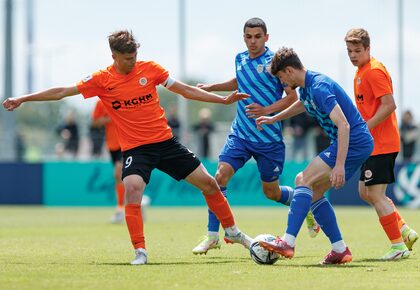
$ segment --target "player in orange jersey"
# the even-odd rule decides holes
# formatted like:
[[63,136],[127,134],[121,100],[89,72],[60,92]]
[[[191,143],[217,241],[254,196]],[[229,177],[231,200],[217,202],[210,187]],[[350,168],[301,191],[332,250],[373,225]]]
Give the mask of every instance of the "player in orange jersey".
[[225,241],[229,243],[239,243],[249,248],[251,239],[240,231],[236,225],[229,205],[222,193],[214,178],[210,175],[197,157],[192,152],[177,141],[167,123],[164,110],[160,105],[156,87],[162,85],[171,91],[188,99],[225,104],[230,104],[250,96],[236,91],[227,96],[220,96],[183,83],[171,78],[168,71],[153,61],[137,61],[137,51],[139,46],[131,32],[125,30],[112,33],[108,38],[113,60],[112,65],[89,76],[75,85],[66,87],[57,87],[15,98],[8,98],[3,103],[4,108],[11,111],[20,106],[23,102],[36,101],[47,101],[58,100],[81,93],[86,98],[97,96],[101,99],[110,117],[116,126],[118,138],[123,154],[123,171],[122,176],[125,189],[125,217],[132,244],[135,250],[135,259],[130,263],[136,265],[147,264],[147,258],[142,215],[140,206],[145,187],[149,181],[152,170],[156,168],[166,173],[177,180],[185,179],[189,183],[202,191],[208,206],[217,216],[225,230]]
[[354,80],[354,93],[357,107],[366,122],[374,140],[374,150],[362,167],[359,185],[359,192],[362,199],[375,207],[380,222],[392,245],[390,250],[381,258],[385,260],[394,260],[408,257],[414,243],[418,238],[418,234],[408,226],[399,214],[391,199],[386,196],[387,185],[394,182],[394,168],[395,160],[400,149],[400,138],[395,110],[396,106],[393,96],[392,80],[384,65],[370,55],[370,37],[367,31],[361,28],[356,28],[348,31],[345,37],[348,55],[352,64],[358,68]]
[[116,129],[114,124],[109,117],[104,105],[103,105],[102,101],[98,100],[92,113],[92,126],[98,128],[105,127],[105,138],[108,150],[109,150],[114,170],[115,188],[117,204],[115,213],[111,219],[111,223],[121,223],[124,219],[124,186],[122,182],[122,154],[120,145],[118,139]]

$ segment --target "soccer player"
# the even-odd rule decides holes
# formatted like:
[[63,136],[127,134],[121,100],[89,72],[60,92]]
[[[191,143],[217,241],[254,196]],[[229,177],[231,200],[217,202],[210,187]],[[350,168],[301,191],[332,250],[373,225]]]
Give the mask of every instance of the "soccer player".
[[[270,74],[267,67],[270,63],[274,53],[265,45],[269,38],[265,22],[258,18],[251,18],[244,23],[243,34],[244,41],[247,47],[246,51],[238,54],[235,59],[236,77],[226,82],[213,84],[199,84],[198,86],[207,91],[231,91],[238,90],[252,96],[248,99],[237,102],[237,113],[231,127],[231,132],[227,137],[226,142],[219,156],[218,168],[216,174],[216,179],[224,195],[227,196],[227,185],[234,174],[252,157],[256,160],[262,185],[262,189],[267,198],[277,202],[289,205],[293,195],[293,189],[288,186],[279,186],[278,180],[283,168],[285,156],[285,146],[283,141],[281,123],[266,126],[266,131],[258,131],[255,124],[255,118],[260,116],[267,115],[283,110],[297,100],[296,92],[288,88],[284,88],[276,77]],[[208,211],[208,233],[200,243],[191,251],[195,254],[206,254],[209,249],[220,248],[221,244],[219,240],[219,221],[210,209]],[[319,231],[319,227],[310,213],[307,220],[309,233],[313,238]],[[283,90],[287,95],[282,99]]]
[[300,99],[285,110],[272,117],[264,116],[257,118],[257,126],[262,130],[268,124],[272,124],[306,111],[317,120],[319,124],[328,135],[331,141],[330,146],[316,156],[304,170],[295,177],[295,192],[290,207],[287,228],[285,234],[272,242],[260,242],[260,245],[268,250],[273,251],[287,258],[294,257],[295,241],[306,214],[311,210],[316,220],[332,244],[332,251],[323,259],[322,264],[340,264],[352,261],[352,255],[342,238],[332,206],[323,194],[331,187],[340,188],[354,173],[369,156],[373,148],[373,141],[366,124],[349,97],[337,83],[325,75],[306,69],[293,49],[283,47],[276,52],[271,64],[271,73],[279,78],[284,85],[294,89],[300,86]]
[[105,138],[106,142],[111,158],[113,164],[115,185],[116,199],[117,200],[116,211],[111,219],[111,223],[119,223],[123,222],[124,218],[124,186],[122,182],[122,155],[121,148],[119,143],[115,126],[108,114],[102,101],[98,100],[92,113],[92,126],[98,128],[105,127]]
[[394,260],[408,257],[411,249],[418,238],[418,234],[408,226],[398,212],[391,199],[386,196],[387,185],[394,182],[394,168],[395,160],[400,149],[400,137],[395,110],[396,106],[393,96],[393,89],[390,75],[382,63],[370,56],[370,37],[367,31],[361,28],[356,28],[348,31],[345,37],[348,55],[352,64],[358,68],[354,80],[354,94],[357,107],[365,121],[374,139],[374,149],[371,155],[362,166],[359,184],[359,192],[362,199],[374,207],[379,217],[379,221],[391,243],[391,249],[381,258],[385,260]]
[[185,84],[170,77],[169,72],[153,61],[137,61],[137,53],[139,46],[131,32],[125,30],[112,33],[108,38],[113,60],[113,64],[106,68],[98,71],[72,86],[53,88],[15,98],[8,98],[3,103],[4,108],[11,111],[18,107],[24,102],[35,101],[49,101],[58,100],[81,93],[86,98],[97,96],[101,99],[110,117],[116,126],[118,138],[123,154],[123,171],[122,175],[125,191],[125,217],[127,226],[135,252],[135,258],[130,264],[137,265],[147,263],[147,256],[141,209],[141,203],[144,190],[149,181],[152,170],[156,168],[166,173],[177,180],[185,179],[189,183],[201,190],[208,206],[220,220],[225,231],[225,242],[230,243],[240,243],[249,249],[251,239],[239,230],[235,223],[230,207],[215,180],[207,171],[195,154],[179,143],[173,136],[160,103],[156,87],[162,85],[171,91],[188,99],[217,103],[228,104],[249,97],[247,94],[234,92],[227,96],[220,96]]

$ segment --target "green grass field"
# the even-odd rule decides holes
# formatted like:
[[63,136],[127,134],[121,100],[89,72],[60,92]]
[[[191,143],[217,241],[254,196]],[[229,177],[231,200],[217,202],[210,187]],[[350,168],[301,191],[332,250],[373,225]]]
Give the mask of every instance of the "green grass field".
[[[387,250],[388,244],[386,237],[380,228],[374,210],[369,208],[337,208],[337,215],[343,236],[353,253],[353,263],[340,266],[322,266],[317,264],[330,249],[329,242],[323,234],[314,239],[309,238],[304,227],[298,237],[295,258],[291,260],[280,260],[272,266],[256,265],[242,246],[223,244],[221,250],[209,251],[206,256],[193,256],[191,251],[201,235],[206,232],[206,208],[149,208],[146,215],[145,231],[150,263],[145,266],[132,266],[128,264],[134,256],[125,225],[112,225],[107,223],[112,213],[111,208],[53,208],[31,207],[4,207],[0,208],[0,289],[194,289],[398,289],[412,289],[420,284],[420,242],[416,245],[408,260],[393,262],[383,262],[375,260]],[[263,233],[282,234],[286,225],[287,208],[249,208],[235,207],[236,221],[242,230],[252,236]],[[420,231],[420,210],[399,210],[412,227]]]

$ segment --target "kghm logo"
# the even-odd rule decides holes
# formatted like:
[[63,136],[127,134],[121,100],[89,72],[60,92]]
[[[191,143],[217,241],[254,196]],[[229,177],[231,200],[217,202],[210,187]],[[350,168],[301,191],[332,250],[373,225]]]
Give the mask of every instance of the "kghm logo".
[[122,107],[121,106],[121,105],[120,101],[116,100],[118,101],[113,101],[112,104],[113,109],[117,110]]
[[152,94],[147,94],[147,95],[127,100],[120,101],[118,100],[112,102],[112,105],[113,109],[117,110],[121,108],[123,106],[127,108],[128,107],[133,107],[137,106],[141,104],[145,104],[151,102],[153,98]]
[[356,98],[358,102],[363,102],[364,100],[364,99],[363,95],[357,95]]

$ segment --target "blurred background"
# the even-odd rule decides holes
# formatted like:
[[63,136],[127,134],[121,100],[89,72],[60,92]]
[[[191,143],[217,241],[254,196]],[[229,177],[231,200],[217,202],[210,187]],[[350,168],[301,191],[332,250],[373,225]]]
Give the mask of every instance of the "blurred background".
[[[250,17],[260,17],[266,22],[270,38],[267,44],[274,51],[283,46],[294,47],[307,68],[327,74],[335,80],[352,96],[355,67],[348,61],[344,37],[349,28],[360,27],[367,29],[371,37],[371,55],[384,63],[393,78],[394,90],[405,153],[399,155],[399,164],[412,164],[407,174],[411,186],[418,190],[417,163],[420,159],[418,123],[420,119],[420,92],[417,88],[420,64],[420,0],[361,0],[345,1],[323,0],[298,0],[294,1],[268,0],[262,2],[246,0],[214,1],[169,0],[141,1],[137,0],[0,0],[0,90],[2,98],[13,97],[55,86],[74,84],[91,73],[113,63],[106,37],[115,30],[131,29],[141,45],[138,58],[144,60],[154,60],[170,71],[171,76],[190,84],[220,82],[235,76],[234,59],[236,54],[247,49],[243,41],[243,25]],[[108,153],[103,143],[103,132],[90,127],[95,99],[85,100],[79,95],[64,101],[26,104],[15,112],[0,111],[0,160],[8,172],[11,164],[45,164],[49,162],[72,162],[79,163],[109,161]],[[208,104],[185,100],[159,87],[162,104],[175,131],[184,143],[210,163],[215,163],[235,114],[235,105],[227,106]],[[287,161],[291,164],[304,164],[329,142],[313,121],[303,114],[284,123]]]

